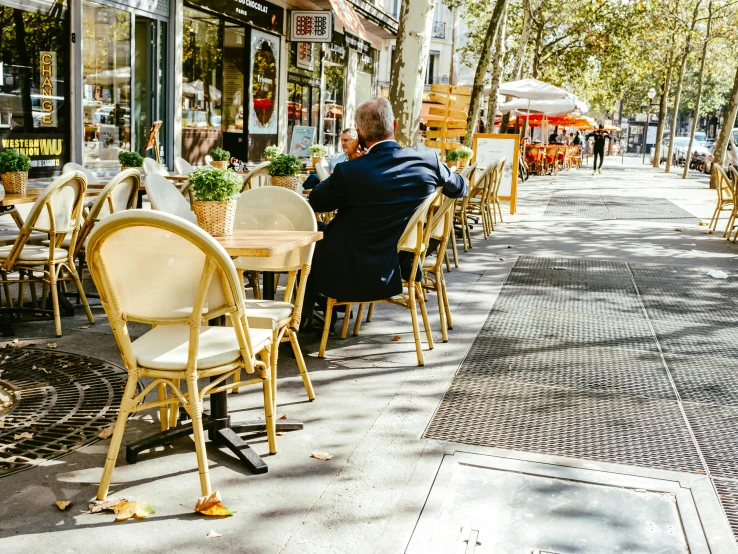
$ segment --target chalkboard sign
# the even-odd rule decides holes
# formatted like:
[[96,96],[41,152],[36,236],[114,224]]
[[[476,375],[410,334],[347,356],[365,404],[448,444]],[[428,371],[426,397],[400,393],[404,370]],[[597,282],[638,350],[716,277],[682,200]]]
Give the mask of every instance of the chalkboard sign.
[[516,210],[519,148],[519,138],[517,134],[473,134],[473,150],[475,154],[472,163],[478,163],[478,167],[486,167],[504,157],[506,161],[499,193],[500,200],[506,200],[510,202],[510,214],[514,214]]

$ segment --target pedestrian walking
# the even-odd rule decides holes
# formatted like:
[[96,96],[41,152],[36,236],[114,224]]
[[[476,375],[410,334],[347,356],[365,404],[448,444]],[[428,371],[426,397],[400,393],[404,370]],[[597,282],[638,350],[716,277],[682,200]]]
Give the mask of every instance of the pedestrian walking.
[[[607,140],[611,140],[609,134],[604,129],[604,125],[600,123],[598,129],[587,135],[587,138],[593,138],[594,142],[593,151],[594,158],[593,169],[593,175],[596,173],[602,173],[601,168],[604,160],[605,142]],[[597,162],[599,155],[599,167]]]

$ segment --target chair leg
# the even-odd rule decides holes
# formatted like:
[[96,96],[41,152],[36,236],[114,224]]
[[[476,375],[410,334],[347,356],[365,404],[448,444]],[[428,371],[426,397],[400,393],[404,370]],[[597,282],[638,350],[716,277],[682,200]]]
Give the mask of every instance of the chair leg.
[[70,270],[70,272],[75,282],[79,297],[85,310],[88,320],[89,324],[94,324],[94,318],[91,312],[88,301],[84,292],[82,284],[79,276],[75,269],[72,263]]
[[451,240],[454,262],[454,267],[459,268],[458,259],[458,255],[457,242],[455,230],[452,225],[451,231],[451,235],[450,240]]
[[450,261],[448,251],[447,249],[445,252],[444,250],[444,259],[446,267],[447,272],[450,272],[451,270]]
[[423,320],[429,349],[431,350],[434,348],[434,344],[431,329],[427,312],[426,305],[421,292],[423,288],[417,283],[414,284],[419,293],[418,298],[418,302],[420,306],[421,313]]
[[340,338],[342,339],[346,339],[351,315],[352,304],[346,304],[345,307],[344,318]]
[[[36,288],[36,284],[35,282],[31,282],[29,283],[30,293],[31,291],[32,304],[34,309],[38,308],[38,301]],[[31,270],[30,275],[32,279],[33,277],[33,273]]]
[[303,382],[309,400],[312,401],[315,399],[315,395],[309,374],[307,370],[306,366],[296,334],[292,331],[288,329],[288,335],[295,357]]
[[[159,407],[160,423],[160,427],[161,431],[166,431],[169,427],[169,419],[170,421],[169,413],[170,405],[163,405]],[[158,397],[159,400],[163,400],[168,397],[166,385],[160,383],[157,387]]]
[[335,303],[335,299],[327,298],[327,304],[325,314],[325,319],[324,328],[318,355],[319,358],[324,358],[325,350],[327,343],[328,337],[330,330],[331,321],[333,309]]
[[372,321],[375,305],[376,304],[372,302],[370,305],[367,315],[366,322],[370,322]]
[[[174,427],[177,423],[179,412],[179,403],[174,404],[169,404],[169,427]],[[179,390],[180,384],[180,380],[178,379],[171,380],[176,388]],[[173,393],[172,395],[176,400],[177,396]]]
[[272,389],[271,394],[274,410],[276,410],[277,388],[277,370],[279,346],[281,339],[278,332],[274,330],[272,338],[271,364],[271,373],[270,377],[271,389]]
[[708,226],[708,229],[715,231],[716,229],[719,217],[720,210],[720,206],[719,203],[715,210]]
[[199,392],[197,379],[194,375],[187,378],[187,384],[189,400],[187,412],[190,416],[197,459],[201,490],[203,497],[211,494],[211,486],[209,476],[209,472],[206,454],[206,449],[202,418],[203,411],[203,407],[202,403],[199,399]]
[[49,293],[49,285],[47,281],[44,281],[42,287],[41,309],[46,309],[47,300]]
[[[7,281],[3,283],[4,292],[6,299],[7,307],[13,307],[13,302],[12,297],[10,291],[9,283]],[[5,271],[0,271],[0,275],[4,281],[7,280],[7,274]]]
[[439,313],[440,324],[442,336],[442,342],[448,342],[448,336],[447,332],[445,316],[446,314],[443,303],[443,295],[441,289],[441,277],[438,275],[444,273],[440,271],[435,274],[434,284],[433,282],[437,298]]
[[446,315],[446,321],[447,329],[453,329],[452,317],[451,316],[450,307],[445,279],[443,275],[441,275],[441,285],[440,289],[443,296],[444,307]]
[[353,333],[354,336],[358,336],[359,334],[365,303],[360,303],[358,307],[357,312],[356,320]]
[[499,199],[497,199],[496,198],[495,203],[499,212],[500,220],[501,224],[502,223],[504,222],[502,213],[501,206]]
[[17,304],[20,309],[24,306],[25,286],[25,281],[24,283],[25,276],[25,272],[23,269],[19,269],[19,286]]
[[[264,405],[265,411],[266,429],[270,454],[277,454],[276,435],[276,423],[274,415],[274,407],[275,403],[272,394],[272,387],[267,378],[263,383]],[[270,373],[269,367],[267,370],[267,377]],[[264,358],[269,359],[268,355]],[[278,345],[274,345],[275,349]]]
[[52,301],[56,336],[61,338],[62,334],[61,319],[59,305],[56,272],[55,268],[52,266],[49,271],[51,276],[51,281],[49,285],[51,289]]
[[410,287],[408,291],[408,306],[410,311],[413,330],[418,366],[424,366],[424,362],[420,340],[420,333],[417,316],[416,307],[416,291],[414,287]]
[[131,412],[132,402],[136,395],[138,377],[137,373],[133,373],[129,372],[123,396],[119,409],[107,455],[103,471],[97,493],[97,499],[102,501],[106,499],[110,484],[113,470],[114,469],[122,440],[128,417]]

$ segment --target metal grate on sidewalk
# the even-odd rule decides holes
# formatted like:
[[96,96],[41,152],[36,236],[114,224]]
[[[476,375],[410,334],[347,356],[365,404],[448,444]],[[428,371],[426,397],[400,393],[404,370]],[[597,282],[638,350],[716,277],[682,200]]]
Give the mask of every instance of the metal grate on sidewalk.
[[665,198],[569,194],[553,194],[549,200],[543,216],[550,217],[569,217],[600,220],[616,220],[620,219],[629,220],[667,220],[674,223],[684,223],[697,222],[698,218]]

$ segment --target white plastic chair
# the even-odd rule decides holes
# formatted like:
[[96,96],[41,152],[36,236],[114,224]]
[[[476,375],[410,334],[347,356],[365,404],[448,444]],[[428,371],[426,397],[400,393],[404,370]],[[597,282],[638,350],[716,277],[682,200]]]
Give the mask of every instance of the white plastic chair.
[[175,172],[179,175],[189,175],[195,168],[187,161],[183,158],[179,157],[175,157],[174,164]]
[[245,192],[247,190],[264,186],[268,183],[269,177],[268,169],[270,162],[266,161],[256,166],[246,175],[241,192]]
[[[176,423],[177,406],[181,403],[191,417],[202,495],[209,495],[211,491],[202,417],[204,396],[252,384],[262,386],[269,451],[276,454],[276,438],[269,364],[272,332],[265,329],[250,329],[244,312],[242,288],[235,268],[228,254],[216,241],[200,228],[172,215],[148,210],[130,210],[107,217],[91,233],[88,248],[88,263],[128,373],[128,378],[119,409],[97,495],[101,501],[106,498],[128,417],[132,413],[158,407],[163,427]],[[126,327],[129,321],[153,325],[151,329],[133,342]],[[223,316],[229,321],[230,326],[209,326],[208,321]],[[247,380],[227,381],[242,371],[247,373]],[[146,396],[156,389],[159,400],[145,402]],[[139,378],[148,378],[142,392],[138,388]],[[179,389],[182,379],[186,384],[186,394]],[[198,381],[210,379],[209,383],[201,385]]]
[[144,158],[143,167],[144,172],[147,178],[152,175],[160,175],[166,177],[170,176],[167,168],[155,160],[151,158]]
[[[246,270],[253,271],[286,272],[288,276],[283,301],[255,300],[245,300],[246,314],[252,327],[270,329],[273,334],[273,344],[290,341],[308,397],[312,401],[315,397],[313,389],[296,334],[299,329],[306,284],[315,245],[309,245],[282,255],[271,257],[238,257],[233,261],[240,273]],[[305,199],[293,191],[279,187],[261,187],[241,193],[237,207],[234,229],[267,230],[317,231],[317,223],[312,209]],[[276,379],[278,347],[272,348],[272,378],[273,396],[276,400]],[[299,271],[300,276],[296,294],[294,294]]]
[[197,219],[195,213],[191,210],[190,205],[174,184],[161,175],[157,174],[149,174],[146,179],[146,192],[151,204],[152,209],[164,212],[178,216],[192,223],[197,224]]
[[85,174],[87,181],[87,186],[100,184],[100,182],[96,175],[91,171],[85,167],[79,164],[69,162],[64,165],[62,169],[62,174],[66,174],[76,172],[74,171],[79,171]]

